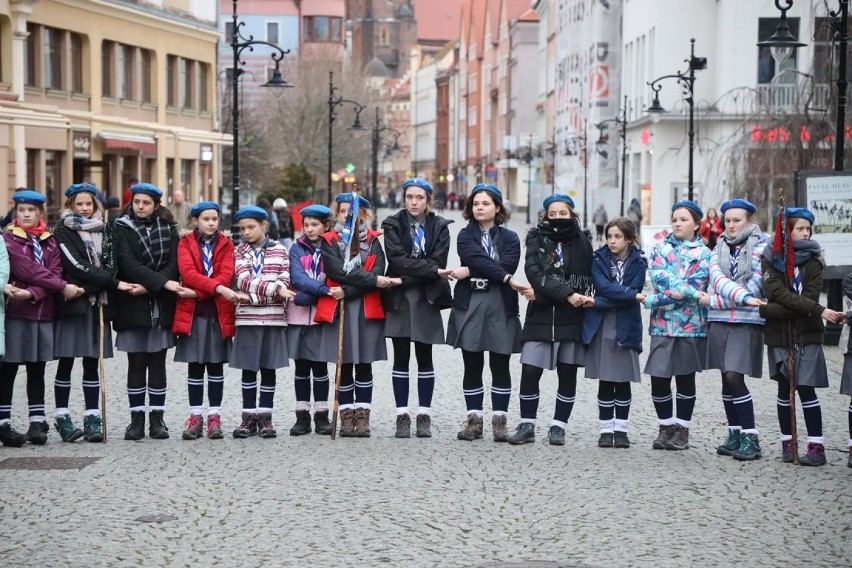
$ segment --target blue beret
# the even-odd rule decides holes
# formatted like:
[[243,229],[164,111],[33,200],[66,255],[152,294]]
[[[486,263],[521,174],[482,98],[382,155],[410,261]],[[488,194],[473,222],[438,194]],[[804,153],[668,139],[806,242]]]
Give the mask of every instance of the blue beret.
[[697,214],[699,218],[703,218],[704,214],[702,210],[694,201],[688,200],[682,200],[675,203],[672,207],[671,211],[673,212],[680,208],[687,208],[693,211]]
[[434,190],[432,185],[427,181],[421,178],[408,178],[402,185],[403,190],[409,187],[416,187],[425,190],[428,194],[432,195]]
[[549,196],[544,200],[543,205],[545,211],[553,202],[559,202],[566,203],[574,211],[575,205],[573,200],[570,196],[563,194],[555,194],[550,196]]
[[[337,203],[352,203],[353,201],[352,193],[340,193],[335,199]],[[366,208],[371,208],[370,202],[365,198],[358,194],[359,207]]]
[[470,193],[471,196],[480,191],[485,191],[493,195],[496,199],[499,204],[502,204],[503,196],[501,190],[492,184],[482,183],[474,186]]
[[25,190],[14,193],[12,197],[14,203],[19,204],[43,205],[46,201],[46,197],[40,193],[30,190]]
[[253,219],[263,221],[268,221],[268,214],[263,208],[256,206],[247,206],[239,209],[236,213],[234,217],[235,222],[245,219]]
[[728,210],[734,208],[743,209],[753,214],[757,212],[757,207],[752,203],[744,199],[731,199],[733,200],[725,201],[720,207],[721,213],[724,214]]
[[807,220],[813,226],[815,222],[815,217],[811,211],[805,208],[787,208],[787,214],[788,218],[798,218]]
[[199,217],[202,212],[208,210],[215,210],[221,216],[221,207],[218,203],[210,201],[201,201],[196,204],[191,208],[190,213],[190,217],[193,218]]
[[131,194],[141,193],[151,196],[155,201],[159,201],[162,199],[163,193],[162,191],[152,184],[143,182],[135,184],[130,187]]
[[321,219],[326,219],[330,217],[332,213],[330,208],[326,206],[319,204],[315,204],[308,206],[301,209],[300,214],[302,218],[307,217],[311,217]]
[[72,184],[65,190],[64,195],[67,197],[71,197],[79,193],[83,192],[87,192],[96,197],[99,193],[97,189],[93,184],[85,183]]

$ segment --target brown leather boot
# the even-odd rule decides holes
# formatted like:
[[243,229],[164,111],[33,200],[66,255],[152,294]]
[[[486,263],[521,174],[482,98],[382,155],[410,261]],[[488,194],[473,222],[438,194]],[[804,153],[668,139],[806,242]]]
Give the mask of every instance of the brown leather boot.
[[495,442],[508,442],[509,436],[507,426],[507,417],[503,414],[498,416],[493,416],[492,420],[493,438]]
[[370,409],[364,408],[355,408],[355,422],[354,437],[370,437],[371,433],[369,420],[370,416]]
[[457,435],[457,439],[461,440],[470,441],[477,439],[481,439],[483,434],[483,418],[475,414],[468,414],[463,428]]
[[355,409],[344,409],[339,411],[340,425],[339,433],[340,437],[354,437],[355,419]]

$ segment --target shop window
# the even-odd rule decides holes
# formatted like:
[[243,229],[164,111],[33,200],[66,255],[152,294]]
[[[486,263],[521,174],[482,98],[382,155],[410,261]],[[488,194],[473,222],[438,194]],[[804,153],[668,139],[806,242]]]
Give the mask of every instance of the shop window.
[[306,16],[303,21],[304,26],[303,35],[304,42],[342,42],[342,18],[337,17],[317,16]]

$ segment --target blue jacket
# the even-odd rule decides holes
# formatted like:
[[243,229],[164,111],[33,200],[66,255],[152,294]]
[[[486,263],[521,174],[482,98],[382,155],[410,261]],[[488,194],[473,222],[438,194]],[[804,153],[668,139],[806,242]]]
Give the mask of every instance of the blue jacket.
[[636,299],[636,294],[641,292],[644,287],[647,269],[647,262],[639,248],[631,247],[625,262],[623,284],[618,284],[612,274],[612,254],[606,245],[594,252],[592,263],[592,275],[595,291],[595,308],[586,312],[583,330],[583,342],[587,345],[591,344],[600,327],[606,313],[614,311],[616,315],[616,341],[618,345],[642,352],[642,320],[640,304]]
[[[469,267],[471,278],[487,278],[490,282],[490,286],[500,286],[507,317],[519,315],[519,304],[518,295],[509,284],[504,284],[503,280],[507,274],[514,274],[520,262],[520,241],[517,233],[501,226],[493,226],[489,232],[500,259],[499,262],[492,259],[486,254],[481,245],[481,232],[479,224],[473,220],[461,230],[457,238],[457,250],[462,266]],[[468,279],[455,283],[453,308],[468,309],[472,292]]]
[[297,292],[293,302],[299,306],[311,306],[316,304],[319,297],[327,295],[330,288],[325,284],[325,279],[317,280],[310,277],[304,267],[309,266],[316,247],[303,235],[290,247],[290,270],[291,288]]

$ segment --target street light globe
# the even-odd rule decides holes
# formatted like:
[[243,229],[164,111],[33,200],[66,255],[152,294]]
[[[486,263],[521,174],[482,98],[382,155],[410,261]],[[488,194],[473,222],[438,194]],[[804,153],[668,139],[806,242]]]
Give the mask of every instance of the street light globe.
[[650,114],[649,112],[650,119],[653,124],[658,124],[660,121],[662,117],[662,113],[658,112],[651,112]]
[[792,55],[793,47],[789,45],[777,45],[771,47],[770,50],[771,55],[777,64],[780,65],[788,59]]
[[446,179],[447,182],[451,183],[455,180],[455,176],[454,175],[450,173],[451,174],[447,174]]

